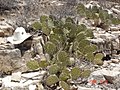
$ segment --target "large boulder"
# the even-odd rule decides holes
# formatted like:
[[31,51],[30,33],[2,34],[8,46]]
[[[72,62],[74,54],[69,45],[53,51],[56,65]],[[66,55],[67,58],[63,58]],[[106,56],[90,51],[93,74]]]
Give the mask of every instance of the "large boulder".
[[25,64],[21,57],[21,51],[18,49],[3,49],[5,50],[0,50],[0,72],[2,73],[9,74],[10,72],[21,71],[26,71],[27,69]]

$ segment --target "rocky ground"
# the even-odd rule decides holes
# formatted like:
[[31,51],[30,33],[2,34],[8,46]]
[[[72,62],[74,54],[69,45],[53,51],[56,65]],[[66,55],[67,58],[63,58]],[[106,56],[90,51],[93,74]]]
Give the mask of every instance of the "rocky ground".
[[[42,45],[40,44],[39,40],[43,40],[43,38],[42,37],[35,34],[32,41],[30,40],[28,44],[31,42],[33,46],[28,50],[26,51],[21,51],[21,49],[15,48],[15,46],[7,42],[6,38],[12,35],[16,27],[21,26],[25,27],[27,31],[28,32],[32,31],[28,28],[30,26],[33,21],[39,20],[39,16],[44,15],[42,14],[50,15],[54,15],[58,17],[59,18],[69,16],[78,16],[75,12],[74,6],[78,3],[81,2],[76,0],[72,3],[74,1],[70,0],[69,1],[65,0],[66,1],[58,0],[60,1],[54,0],[42,0],[38,3],[39,0],[34,1],[32,0],[29,2],[26,0],[14,0],[16,1],[14,9],[8,10],[7,7],[5,9],[1,10],[0,23],[0,85],[0,89],[3,90],[45,90],[42,84],[41,83],[42,80],[44,75],[46,74],[46,70],[41,70],[31,71],[26,65],[27,62],[33,59],[39,59],[44,58]],[[76,86],[73,86],[73,90],[120,90],[120,55],[115,53],[109,60],[105,60],[102,66],[96,65],[86,62],[79,63],[81,67],[85,67],[89,68],[93,71],[87,79],[79,80],[72,83],[77,83]],[[100,44],[100,49],[106,49],[109,47],[103,45],[105,41],[106,43],[106,39],[110,41],[114,39],[115,40],[114,44],[114,48],[119,48],[119,45],[120,25],[115,26],[111,26],[109,32],[107,31],[102,30],[104,29],[93,27],[95,26],[90,26],[89,21],[83,19],[77,17],[77,18],[80,22],[78,23],[83,23],[90,28],[94,29],[94,34],[96,38],[96,40],[92,39],[91,42]],[[111,4],[106,4],[104,7],[109,11],[115,15],[118,16],[120,15],[120,8],[119,4],[108,2]],[[39,55],[33,55],[33,51],[35,53],[39,53]],[[81,1],[84,4],[88,2]],[[113,4],[114,8],[108,8],[112,6]],[[34,51],[35,49],[40,50],[38,51]],[[107,52],[105,53],[109,53],[111,52]],[[17,4],[17,9],[16,7]]]

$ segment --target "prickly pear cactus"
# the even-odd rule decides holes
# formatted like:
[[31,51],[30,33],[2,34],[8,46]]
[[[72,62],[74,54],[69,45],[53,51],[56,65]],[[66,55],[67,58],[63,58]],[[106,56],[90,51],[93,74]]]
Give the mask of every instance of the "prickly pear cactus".
[[81,74],[80,68],[76,67],[72,68],[71,72],[71,76],[73,80],[75,80],[79,78]]
[[65,81],[69,79],[70,77],[70,75],[64,72],[62,72],[59,77],[59,78],[61,81]]
[[84,51],[85,55],[87,53],[93,53],[97,50],[97,46],[95,45],[87,45],[84,47]]
[[77,8],[77,12],[81,15],[84,16],[85,14],[86,9],[84,5],[80,3]]
[[58,81],[59,83],[59,78],[55,75],[52,75],[48,76],[46,80],[46,84],[49,86],[56,84]]
[[32,25],[32,27],[36,30],[38,30],[42,28],[41,23],[39,22],[34,22]]
[[46,61],[48,60],[40,60],[39,63],[39,67],[44,68],[45,68],[50,64]]
[[75,23],[74,22],[74,21],[71,17],[67,17],[69,18],[66,18],[65,22]]
[[27,62],[27,67],[30,69],[34,70],[39,68],[39,65],[37,61],[34,60],[32,61]]
[[87,29],[85,32],[85,36],[89,38],[94,38],[94,35],[92,30],[91,29]]
[[40,22],[42,23],[46,23],[48,21],[48,17],[46,15],[42,15],[40,18]]
[[90,76],[91,72],[90,70],[85,69],[85,70],[81,72],[81,77],[84,78],[88,78]]
[[86,34],[82,32],[81,34],[81,32],[76,35],[76,40],[79,42],[84,39],[86,39],[85,35]]
[[94,61],[93,62],[98,65],[102,65],[103,63],[102,58],[105,56],[101,53],[97,53],[94,58]]
[[51,65],[48,70],[49,70],[49,73],[52,74],[57,74],[58,73],[60,69],[58,65],[56,64],[52,65]]
[[56,45],[51,42],[47,42],[44,47],[46,52],[51,55],[53,55],[56,51],[57,50]]
[[88,28],[83,24],[79,25],[77,25],[77,29],[76,33],[79,33],[84,31]]
[[47,35],[49,35],[51,31],[51,29],[47,26],[43,24],[42,25],[42,32]]
[[59,85],[63,88],[62,89],[66,90],[70,90],[70,85],[69,85],[64,81],[60,81]]
[[120,24],[120,19],[118,18],[112,18],[111,21],[112,19],[112,23],[116,25]]
[[91,62],[94,60],[94,56],[93,53],[88,53],[85,55],[87,60]]
[[[86,47],[90,45],[90,42],[87,40],[84,39],[80,41],[78,46],[78,50],[82,53],[81,54],[85,55],[87,51],[88,54],[87,48]],[[92,51],[91,50],[91,52],[92,52]]]
[[57,55],[57,60],[65,64],[66,63],[67,65],[69,58],[68,54],[64,51],[59,51]]

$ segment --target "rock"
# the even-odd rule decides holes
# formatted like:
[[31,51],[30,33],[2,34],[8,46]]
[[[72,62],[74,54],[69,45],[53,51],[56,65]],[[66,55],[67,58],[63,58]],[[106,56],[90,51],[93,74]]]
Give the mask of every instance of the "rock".
[[104,61],[102,67],[107,67],[111,62],[112,61]]
[[113,71],[119,71],[120,73],[120,67],[115,67],[114,66]]
[[103,90],[99,88],[89,88],[78,86],[78,90]]
[[114,34],[114,33],[118,35],[119,33],[120,35],[120,30],[119,32],[120,28],[120,27],[112,26],[111,25],[110,29],[112,32],[110,33]]
[[114,63],[119,63],[119,60],[117,59],[112,59],[110,60]]
[[120,84],[120,72],[119,71],[115,71],[111,70],[113,71],[108,70],[104,70],[103,72],[102,70],[102,73],[108,82],[112,83],[113,84],[117,87],[120,87],[119,82]]
[[114,8],[111,8],[112,11],[117,14],[120,14],[120,10],[117,9],[113,7]]
[[90,76],[88,78],[88,83],[92,84],[96,84],[103,83],[100,81],[105,81],[106,80],[102,74],[102,72],[101,74],[102,70],[98,70],[93,72],[92,72]]
[[20,82],[21,78],[21,72],[16,72],[18,73],[12,73],[11,80],[11,81]]
[[[9,90],[36,90],[37,87],[41,87],[37,90],[44,90],[41,84],[40,83],[43,77],[46,72],[47,71],[35,71],[31,72],[28,72],[27,74],[27,72],[20,75],[22,76],[20,82],[13,82],[11,81],[13,76],[7,76],[3,78],[2,79],[2,84],[3,84],[5,88],[12,88]],[[19,74],[17,73],[16,73],[17,75]]]
[[28,51],[25,51],[22,57],[27,64],[27,60],[28,62],[32,57],[32,51],[30,50],[26,50]]
[[72,57],[70,57],[70,63],[71,67],[73,65],[75,65],[75,59]]
[[37,83],[37,90],[45,90],[42,84],[41,83]]
[[99,44],[102,43],[103,45],[104,41],[104,40],[100,38],[95,38],[97,39],[88,39],[91,43],[95,44]]
[[116,67],[116,64],[114,63],[110,63],[111,68],[112,67]]
[[35,85],[29,85],[29,90],[36,90],[37,86]]
[[4,37],[4,31],[2,30],[0,30],[0,37]]
[[[14,45],[8,43],[4,43],[6,42],[1,40],[3,39],[0,39],[1,42],[0,46],[0,50],[11,49],[9,50],[14,49]],[[3,42],[3,43],[2,44],[2,42]]]
[[[6,44],[6,42],[7,42],[5,38],[1,37],[0,38],[0,44]],[[1,48],[0,47],[0,49],[1,49]]]
[[6,49],[4,50],[0,50],[0,72],[5,72],[7,74],[9,72],[22,71],[26,71],[26,67],[25,69],[26,66],[24,62],[21,57],[21,53],[19,49]]
[[14,30],[14,28],[5,22],[3,21],[4,22],[0,22],[0,37],[9,36],[11,36],[13,34]]

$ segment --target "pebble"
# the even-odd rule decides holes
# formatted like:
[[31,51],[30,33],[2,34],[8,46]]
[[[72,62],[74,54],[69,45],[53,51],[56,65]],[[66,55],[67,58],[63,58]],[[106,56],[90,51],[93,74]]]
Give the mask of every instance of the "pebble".
[[114,63],[119,63],[119,60],[117,59],[112,59],[110,60]]

